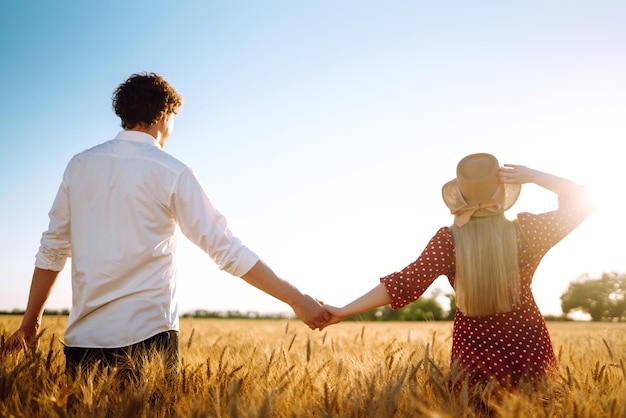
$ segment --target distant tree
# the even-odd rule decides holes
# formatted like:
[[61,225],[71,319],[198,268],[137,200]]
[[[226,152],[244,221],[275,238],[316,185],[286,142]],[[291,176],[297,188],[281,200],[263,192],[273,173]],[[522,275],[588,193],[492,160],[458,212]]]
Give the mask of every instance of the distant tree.
[[613,320],[621,321],[622,319],[626,319],[626,274],[614,273],[603,273],[601,278],[597,279],[591,278],[587,275],[583,275],[578,279],[571,282],[568,288],[561,296],[561,307],[564,314],[566,315],[572,311],[581,311],[587,313],[591,316],[592,321]]
[[180,316],[183,318],[192,318],[215,319],[289,319],[291,316],[284,313],[261,313],[254,311],[248,311],[244,312],[236,310],[231,310],[223,312],[219,311],[211,311],[201,309],[184,313]]
[[435,320],[444,320],[445,316],[443,308],[437,300],[433,298],[421,298],[406,307],[404,313],[403,311],[404,320],[414,321]]
[[60,310],[54,309],[44,309],[44,315],[56,316],[58,315],[65,316],[69,315],[69,309],[58,309]]
[[453,294],[448,294],[445,296],[449,299],[450,307],[450,308],[446,316],[447,321],[448,320],[453,320],[455,316],[457,308],[456,303],[456,298],[455,294],[451,293]]

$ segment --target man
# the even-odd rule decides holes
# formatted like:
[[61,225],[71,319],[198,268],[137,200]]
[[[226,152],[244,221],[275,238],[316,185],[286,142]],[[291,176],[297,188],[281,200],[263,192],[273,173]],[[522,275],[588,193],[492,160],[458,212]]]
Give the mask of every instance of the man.
[[78,369],[97,363],[118,366],[117,359],[152,350],[164,355],[169,366],[176,367],[179,358],[178,337],[179,324],[176,291],[176,228],[208,254],[220,268],[290,305],[298,317],[312,329],[322,326],[330,316],[319,303],[279,277],[237,238],[232,235],[223,216],[214,208],[190,168],[162,150],[173,129],[174,118],[184,99],[157,73],[132,75],[114,91],[113,108],[121,120],[122,131],[113,139],[74,156],[69,162],[51,211],[49,229],[43,234],[36,260],[27,307],[20,328],[4,343],[7,349],[28,348],[35,344],[45,304],[67,257],[72,258],[72,307],[65,334],[66,367],[70,375],[76,376]]

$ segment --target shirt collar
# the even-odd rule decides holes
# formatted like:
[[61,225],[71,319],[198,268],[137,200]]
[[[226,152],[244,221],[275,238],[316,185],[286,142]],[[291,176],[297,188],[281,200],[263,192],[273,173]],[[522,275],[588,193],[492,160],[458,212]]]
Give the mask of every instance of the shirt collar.
[[159,144],[155,138],[148,134],[143,132],[135,131],[130,131],[124,130],[117,133],[115,140],[122,140],[129,141],[146,144],[150,144],[161,148],[160,144]]

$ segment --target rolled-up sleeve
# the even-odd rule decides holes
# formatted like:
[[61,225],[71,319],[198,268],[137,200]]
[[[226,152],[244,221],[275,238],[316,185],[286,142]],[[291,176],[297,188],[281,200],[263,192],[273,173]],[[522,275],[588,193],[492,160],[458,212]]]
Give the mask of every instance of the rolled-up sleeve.
[[232,234],[228,227],[226,218],[213,206],[191,169],[186,168],[180,175],[172,195],[172,206],[175,212],[175,217],[183,234],[192,242],[208,254],[219,268],[237,277],[241,277],[253,267],[259,259],[257,255],[242,243],[240,239]]
[[71,256],[71,243],[70,212],[68,192],[65,179],[60,186],[49,214],[49,227],[42,235],[39,251],[36,255],[35,266],[42,269],[60,271],[64,268],[67,258]]

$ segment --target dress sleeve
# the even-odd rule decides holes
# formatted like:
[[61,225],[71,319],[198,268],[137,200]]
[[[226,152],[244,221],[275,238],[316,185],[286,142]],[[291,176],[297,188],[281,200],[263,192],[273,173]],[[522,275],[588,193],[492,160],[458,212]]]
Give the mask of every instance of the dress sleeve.
[[398,309],[418,299],[439,276],[445,275],[449,278],[454,276],[455,266],[455,254],[453,241],[448,227],[443,227],[438,230],[418,258],[402,270],[381,278],[380,282],[384,284],[392,301],[390,306],[394,309]]
[[571,187],[567,192],[558,196],[558,209],[553,211],[540,214],[520,213],[517,217],[522,233],[522,239],[526,241],[524,246],[536,257],[542,257],[550,249],[576,228],[583,221],[593,212],[594,208],[590,198],[588,188],[581,186]]

